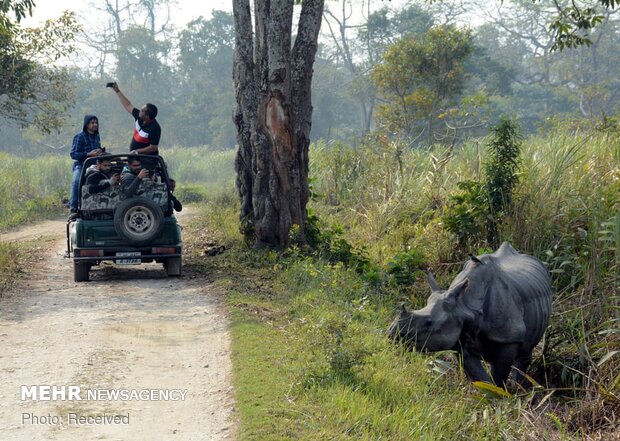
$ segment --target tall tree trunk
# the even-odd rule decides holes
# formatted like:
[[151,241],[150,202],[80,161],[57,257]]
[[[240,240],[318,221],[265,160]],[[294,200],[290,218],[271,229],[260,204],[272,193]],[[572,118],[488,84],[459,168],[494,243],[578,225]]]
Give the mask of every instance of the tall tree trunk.
[[268,247],[283,248],[289,245],[291,226],[298,225],[298,240],[304,241],[306,206],[309,197],[308,180],[308,152],[312,110],[311,99],[311,81],[324,0],[303,0],[295,44],[291,50],[293,2],[289,0],[255,0],[255,34],[252,29],[249,0],[233,0],[233,11],[235,19],[236,41],[233,72],[237,104],[234,119],[237,129],[238,148],[235,166],[237,177],[237,188],[240,198],[242,231],[248,239],[253,240],[256,248]]
[[241,221],[241,231],[247,237],[254,235],[254,224],[252,202],[252,193],[256,166],[252,149],[251,137],[258,106],[257,81],[255,74],[255,64],[253,58],[254,47],[253,42],[252,22],[249,1],[234,1],[233,8],[236,32],[233,71],[233,80],[235,88],[236,106],[233,119],[237,129],[237,136],[238,148],[235,161],[236,185],[241,201],[240,217]]

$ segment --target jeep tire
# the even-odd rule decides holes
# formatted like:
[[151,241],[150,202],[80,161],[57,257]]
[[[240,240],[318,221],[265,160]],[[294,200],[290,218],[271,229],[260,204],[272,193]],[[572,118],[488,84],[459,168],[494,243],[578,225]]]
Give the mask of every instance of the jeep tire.
[[74,260],[73,265],[74,263],[74,282],[80,282],[89,281],[89,273],[91,265],[90,263],[83,262],[79,262]]
[[168,276],[182,276],[182,261],[181,257],[173,257],[171,258],[167,258],[164,262],[164,267]]
[[142,197],[134,197],[125,200],[118,204],[114,213],[114,227],[117,234],[132,244],[138,246],[147,244],[159,236],[164,226],[164,217],[162,209],[152,200]]

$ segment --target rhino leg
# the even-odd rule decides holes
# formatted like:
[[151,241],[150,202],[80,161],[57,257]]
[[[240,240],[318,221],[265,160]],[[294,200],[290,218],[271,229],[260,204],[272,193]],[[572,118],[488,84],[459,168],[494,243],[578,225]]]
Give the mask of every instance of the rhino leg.
[[491,364],[491,372],[494,384],[500,387],[505,387],[508,378],[512,367],[517,357],[519,347],[519,343],[514,343],[510,344],[498,345]]
[[491,379],[482,364],[481,359],[479,356],[473,354],[469,351],[467,349],[463,349],[460,354],[460,355],[464,370],[469,380],[473,382],[478,381],[491,382]]
[[532,359],[532,353],[531,351],[527,353],[520,353],[514,365],[516,369],[515,372],[515,379],[519,385],[525,385],[526,379],[524,375],[527,371]]

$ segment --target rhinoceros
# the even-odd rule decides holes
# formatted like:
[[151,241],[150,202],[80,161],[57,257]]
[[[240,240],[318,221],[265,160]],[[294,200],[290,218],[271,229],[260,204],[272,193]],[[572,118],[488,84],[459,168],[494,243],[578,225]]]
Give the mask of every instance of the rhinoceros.
[[[487,381],[504,388],[513,365],[517,370],[517,381],[523,382],[524,378],[521,372],[525,373],[531,361],[533,349],[540,341],[548,324],[551,311],[552,290],[549,272],[539,260],[531,256],[518,253],[508,242],[504,242],[496,252],[470,258],[447,290],[441,290],[430,271],[427,276],[432,292],[424,309],[408,312],[403,304],[401,312],[388,329],[388,335],[393,339],[401,342],[411,349],[431,351],[458,350],[466,374],[471,381]],[[491,366],[491,379],[482,364],[483,359]]]

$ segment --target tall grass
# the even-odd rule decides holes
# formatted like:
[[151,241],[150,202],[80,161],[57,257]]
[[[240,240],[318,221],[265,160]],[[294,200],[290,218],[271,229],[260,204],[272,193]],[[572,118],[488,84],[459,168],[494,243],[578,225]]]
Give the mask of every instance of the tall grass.
[[180,192],[178,197],[182,197],[184,192],[193,191],[201,191],[197,188],[202,187],[205,197],[211,197],[234,190],[235,175],[234,166],[235,150],[221,151],[211,151],[205,147],[185,148],[181,147],[167,148],[164,155],[171,176],[176,179]]
[[[480,165],[486,155],[485,141],[468,143],[454,152],[439,148],[430,151],[406,150],[398,156],[391,146],[376,143],[359,148],[350,148],[340,144],[328,145],[321,143],[313,146],[310,156],[314,193],[321,195],[312,206],[332,222],[342,224],[352,242],[366,242],[372,255],[380,261],[388,257],[385,252],[395,253],[406,246],[420,246],[426,250],[431,261],[441,261],[442,255],[433,250],[432,242],[439,240],[450,242],[451,238],[433,228],[438,237],[428,237],[428,227],[439,220],[459,181],[480,179]],[[522,250],[544,258],[547,251],[553,249],[566,231],[580,227],[592,231],[598,229],[601,222],[608,222],[618,210],[620,146],[619,141],[610,142],[605,134],[579,133],[554,133],[547,136],[527,139],[524,145],[520,180],[515,199],[516,213],[502,228],[502,235]],[[392,246],[382,254],[386,239]]]
[[62,198],[68,196],[71,179],[71,161],[68,159],[48,156],[35,159],[24,159],[5,153],[0,153],[0,207],[0,229],[4,229],[53,214],[59,213],[62,208]]
[[[237,225],[232,152],[210,152],[206,149],[171,149],[165,154],[181,200],[207,200],[208,213],[197,230],[210,223],[233,250],[207,261],[199,245],[190,265],[202,265],[227,293],[233,313],[233,354],[243,439],[576,439],[603,439],[612,433],[620,411],[620,192],[620,137],[594,132],[556,131],[524,141],[519,181],[513,196],[514,211],[499,227],[501,238],[544,261],[552,273],[555,291],[552,317],[543,350],[537,353],[531,371],[544,390],[524,393],[500,401],[487,399],[466,383],[450,355],[430,356],[402,352],[387,342],[383,333],[400,301],[421,305],[429,293],[422,274],[397,279],[394,270],[405,263],[434,268],[440,284],[446,285],[461,267],[462,252],[455,249],[456,240],[445,229],[441,220],[460,181],[482,179],[487,140],[472,141],[457,149],[412,150],[385,139],[372,139],[357,149],[341,144],[316,143],[310,153],[313,192],[319,197],[310,204],[326,224],[341,225],[344,237],[358,248],[363,247],[376,272],[372,278],[344,265],[308,257],[294,248],[285,255],[244,251]],[[3,175],[26,182],[16,189],[4,183],[0,204],[12,198],[23,201],[44,194],[34,189],[68,194],[70,163],[59,162],[53,175],[42,158],[36,165],[7,156],[3,162],[12,164]],[[487,242],[473,243],[473,254],[488,247]],[[15,214],[24,208],[14,204]]]

